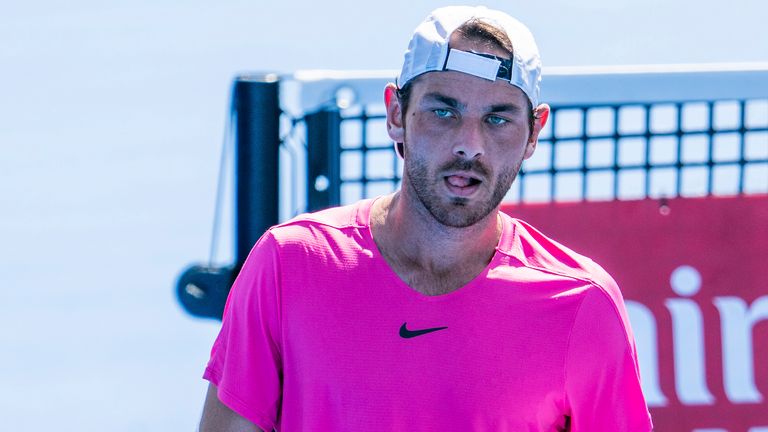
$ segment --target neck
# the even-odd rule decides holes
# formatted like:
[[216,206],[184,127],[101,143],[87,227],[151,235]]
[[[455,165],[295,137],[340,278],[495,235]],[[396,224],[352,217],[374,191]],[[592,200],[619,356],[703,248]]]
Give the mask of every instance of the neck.
[[408,269],[424,271],[439,275],[455,273],[478,273],[490,262],[501,235],[501,226],[497,209],[473,225],[461,228],[446,226],[437,221],[416,197],[411,197],[405,189],[378,200],[371,214],[371,228],[376,242],[385,257],[395,269]]

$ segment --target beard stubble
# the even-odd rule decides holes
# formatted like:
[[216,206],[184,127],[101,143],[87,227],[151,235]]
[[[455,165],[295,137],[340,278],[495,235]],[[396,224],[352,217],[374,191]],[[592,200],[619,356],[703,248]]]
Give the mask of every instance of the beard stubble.
[[[427,162],[423,159],[411,154],[404,158],[405,169],[410,185],[419,201],[436,220],[443,225],[458,228],[464,228],[474,225],[489,215],[501,202],[514,181],[522,164],[522,159],[515,164],[507,167],[494,179],[492,172],[480,161],[457,158],[441,166],[434,172],[430,174]],[[473,206],[469,199],[461,197],[452,197],[447,203],[441,200],[438,191],[444,179],[438,173],[457,172],[478,173],[488,182],[493,182],[491,196],[483,202],[478,202]],[[489,186],[481,184],[481,187]]]

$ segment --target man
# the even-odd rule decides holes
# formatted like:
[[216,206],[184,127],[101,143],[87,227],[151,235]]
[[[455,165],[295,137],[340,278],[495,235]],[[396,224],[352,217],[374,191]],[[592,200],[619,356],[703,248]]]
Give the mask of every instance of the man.
[[202,431],[433,431],[649,431],[652,426],[640,387],[634,344],[624,304],[614,281],[598,265],[545,237],[526,224],[500,213],[499,206],[524,160],[532,155],[550,108],[538,103],[540,64],[535,42],[526,27],[505,14],[480,7],[447,7],[435,11],[413,34],[398,83],[386,86],[387,129],[405,163],[401,190],[391,195],[300,217],[269,230],[257,243],[233,287],[205,376],[211,383],[201,424]]

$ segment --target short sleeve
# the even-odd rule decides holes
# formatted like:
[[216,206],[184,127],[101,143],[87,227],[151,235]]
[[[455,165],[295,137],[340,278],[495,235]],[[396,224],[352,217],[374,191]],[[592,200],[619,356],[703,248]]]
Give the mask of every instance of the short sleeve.
[[625,307],[617,286],[610,295],[600,287],[594,286],[586,294],[575,319],[569,342],[566,369],[566,394],[572,432],[642,432],[652,430],[652,424],[642,392],[634,342]]
[[213,345],[209,362],[203,377],[218,387],[218,398],[227,406],[265,431],[269,431],[275,428],[280,408],[282,391],[282,370],[279,292],[280,269],[276,241],[268,231],[256,244],[246,260],[229,293],[224,312],[221,330]]

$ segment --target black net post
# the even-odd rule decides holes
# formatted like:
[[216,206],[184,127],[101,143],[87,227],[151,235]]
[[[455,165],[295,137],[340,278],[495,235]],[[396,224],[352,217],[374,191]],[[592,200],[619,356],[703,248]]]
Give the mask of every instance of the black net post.
[[232,283],[253,245],[268,228],[278,222],[278,153],[280,144],[279,133],[280,108],[279,103],[279,83],[275,74],[239,76],[235,79],[232,105],[235,112],[236,152],[235,158],[236,192],[235,262],[231,266],[215,267],[208,265],[193,265],[184,270],[177,281],[176,293],[181,304],[188,313],[197,316],[221,319],[225,303]]
[[279,97],[279,82],[275,74],[238,76],[235,81],[234,100],[236,115],[236,256],[235,270],[239,270],[252,247],[263,233],[278,222],[279,214],[279,179],[278,175],[280,138],[279,133],[280,112]]
[[307,132],[307,200],[309,212],[341,204],[341,138],[340,127],[342,119],[339,110],[322,110],[305,116]]

